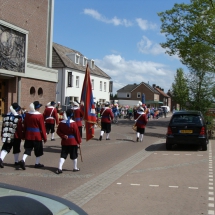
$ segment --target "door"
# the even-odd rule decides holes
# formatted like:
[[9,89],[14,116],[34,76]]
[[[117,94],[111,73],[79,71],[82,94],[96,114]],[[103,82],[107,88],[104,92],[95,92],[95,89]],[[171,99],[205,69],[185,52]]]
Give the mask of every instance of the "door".
[[2,121],[2,115],[4,112],[4,98],[3,100],[4,94],[4,92],[5,88],[4,90],[5,87],[2,80],[0,80],[0,121]]

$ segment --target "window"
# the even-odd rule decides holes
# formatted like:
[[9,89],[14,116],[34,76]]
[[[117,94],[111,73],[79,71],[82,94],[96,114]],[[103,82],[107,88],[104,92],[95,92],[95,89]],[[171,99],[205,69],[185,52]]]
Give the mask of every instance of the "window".
[[76,54],[75,57],[75,63],[78,64],[79,64],[80,60],[80,55]]
[[131,97],[130,96],[129,92],[127,95],[127,98]]
[[79,88],[79,76],[76,76],[76,87]]
[[35,89],[36,88],[32,87],[30,89],[30,94],[33,98],[35,95]]
[[104,82],[104,92],[106,92],[106,82]]
[[94,90],[94,79],[91,80],[92,90]]
[[141,98],[141,92],[137,92],[137,98]]
[[87,58],[85,56],[83,59],[83,66],[86,66],[87,64]]
[[41,98],[43,95],[43,89],[40,87],[38,90],[38,96]]
[[100,81],[100,91],[102,91],[102,81]]
[[73,75],[72,77],[72,72],[68,72],[68,85],[67,83],[68,87],[72,87],[72,79]]

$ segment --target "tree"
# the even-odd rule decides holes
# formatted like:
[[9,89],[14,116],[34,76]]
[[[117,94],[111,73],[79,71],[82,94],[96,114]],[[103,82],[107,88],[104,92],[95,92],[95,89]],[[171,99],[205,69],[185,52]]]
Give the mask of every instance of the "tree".
[[161,44],[162,47],[166,49],[166,53],[170,55],[178,55],[180,58],[182,63],[186,65],[191,69],[202,68],[202,70],[209,72],[215,72],[215,28],[214,29],[215,21],[215,15],[214,0],[191,0],[191,4],[175,4],[173,8],[164,12],[158,13],[160,17],[162,23],[161,28],[161,32],[165,34],[166,38],[166,42]]
[[186,107],[186,104],[188,100],[188,94],[189,92],[186,79],[182,68],[178,68],[180,69],[177,69],[174,82],[171,89],[172,99],[180,105],[180,109],[182,109]]
[[214,81],[214,74],[212,73],[206,73],[205,71],[199,70],[197,71],[190,71],[189,75],[187,80],[189,88],[189,109],[198,110],[204,112],[202,113],[206,112],[207,108],[210,108],[212,105],[214,101],[214,86],[215,88]]

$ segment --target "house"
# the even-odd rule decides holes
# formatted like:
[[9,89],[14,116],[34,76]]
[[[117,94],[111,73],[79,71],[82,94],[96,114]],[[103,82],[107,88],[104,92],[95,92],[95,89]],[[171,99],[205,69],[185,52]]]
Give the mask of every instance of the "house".
[[0,121],[2,121],[2,114],[7,113],[11,104],[17,101],[21,107],[25,106],[27,109],[32,102],[36,100],[43,104],[42,110],[49,101],[55,100],[56,85],[58,78],[58,74],[57,70],[52,69],[52,49],[53,27],[54,0],[39,0],[35,1],[23,0],[17,1],[1,1],[0,4],[1,11],[0,16],[0,94]]
[[119,105],[127,105],[134,106],[139,102],[137,101],[141,101],[146,104],[151,106],[152,107],[158,107],[162,105],[163,105],[163,101],[160,101],[160,93],[154,88],[148,84],[143,82],[139,83],[141,84],[135,84],[137,83],[131,84],[129,84],[122,88],[117,91],[117,96]]
[[108,100],[109,102],[110,94],[112,91],[112,81],[110,81],[111,77],[108,75],[98,67],[96,65],[94,59],[89,59],[78,51],[72,49],[58,44],[53,42],[53,58],[52,63],[53,61],[52,67],[58,70],[58,82],[56,90],[56,100],[61,102],[62,105],[69,105],[72,101],[76,101],[80,102],[81,95],[85,74],[87,63],[90,69],[90,74],[93,94],[94,98],[94,102],[98,104],[103,103]]
[[170,109],[171,111],[171,106],[172,108],[171,103],[171,98],[168,94],[164,93],[164,89],[158,86],[155,85],[157,84],[153,84],[153,88],[159,92],[160,94],[160,98],[159,100],[163,102],[163,106],[168,106]]

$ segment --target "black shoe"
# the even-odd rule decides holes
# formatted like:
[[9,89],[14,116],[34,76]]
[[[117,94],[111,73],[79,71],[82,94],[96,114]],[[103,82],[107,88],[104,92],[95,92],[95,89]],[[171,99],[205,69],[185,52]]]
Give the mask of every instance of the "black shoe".
[[139,142],[139,139],[138,136],[136,141]]
[[51,141],[55,141],[55,139],[51,139]]
[[102,140],[102,136],[100,136],[99,138],[100,142]]
[[106,140],[110,140],[110,138],[106,138]]
[[24,171],[26,168],[25,167],[25,163],[22,159],[20,162],[19,160],[20,169],[21,167]]
[[44,166],[45,165],[38,163],[40,164],[35,164],[34,168],[35,167],[36,168],[43,168]]
[[62,170],[58,169],[56,170],[56,174],[61,174],[62,172]]
[[14,164],[15,166],[19,166],[19,162],[15,162]]
[[80,170],[78,167],[77,169],[73,169],[73,172],[81,171]]
[[0,168],[4,168],[3,162],[1,158],[0,159]]

